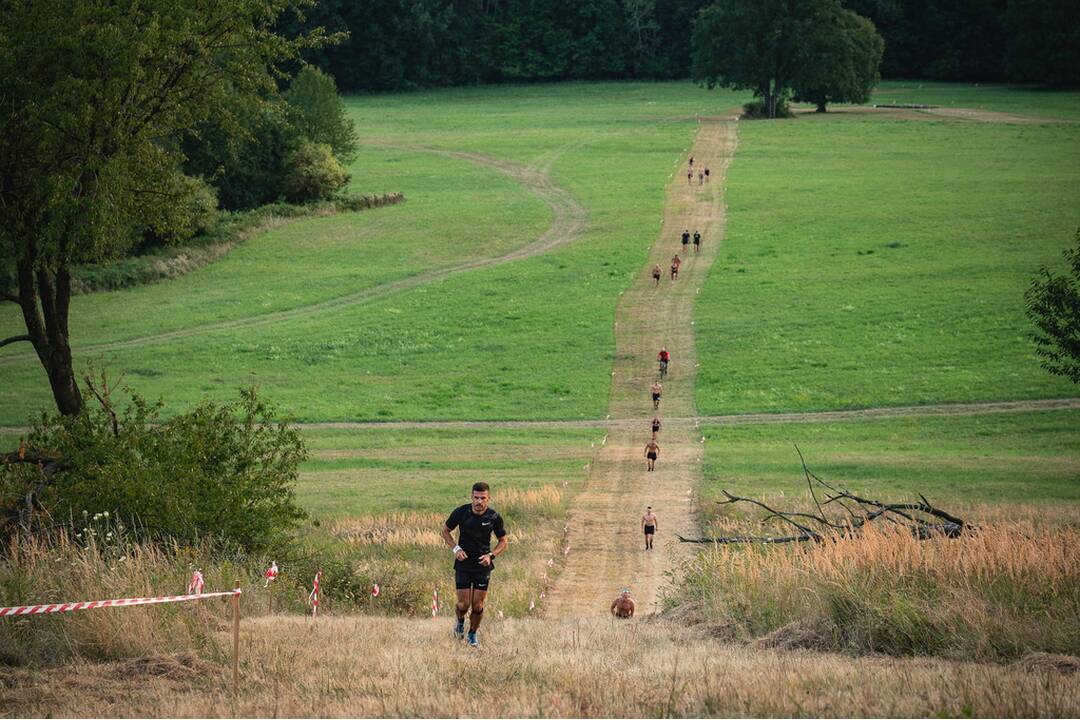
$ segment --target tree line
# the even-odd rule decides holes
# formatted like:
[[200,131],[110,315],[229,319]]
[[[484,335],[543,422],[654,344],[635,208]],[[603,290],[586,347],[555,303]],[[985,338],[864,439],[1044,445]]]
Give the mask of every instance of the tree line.
[[[307,12],[305,20],[285,19],[297,28],[321,26],[350,34],[348,42],[311,51],[304,57],[334,76],[343,91],[397,90],[431,86],[580,79],[665,79],[691,76],[692,34],[701,11],[716,3],[703,0],[472,0],[324,0]],[[1055,85],[1080,85],[1080,3],[1071,0],[846,0],[842,6],[870,20],[885,41],[880,74],[885,77],[977,82],[1002,81]]]

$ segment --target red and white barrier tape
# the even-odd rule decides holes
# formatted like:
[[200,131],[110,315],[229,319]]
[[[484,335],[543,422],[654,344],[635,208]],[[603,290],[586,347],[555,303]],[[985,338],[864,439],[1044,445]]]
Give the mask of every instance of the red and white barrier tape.
[[212,597],[240,595],[241,589],[227,591],[201,594],[117,599],[66,603],[0,607],[0,617],[32,615],[86,610],[107,607],[121,607],[180,602],[203,599]]

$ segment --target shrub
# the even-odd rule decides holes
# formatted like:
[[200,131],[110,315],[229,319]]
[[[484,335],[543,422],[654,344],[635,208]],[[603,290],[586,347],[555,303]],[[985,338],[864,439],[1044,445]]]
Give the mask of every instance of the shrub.
[[[758,99],[743,105],[742,119],[768,119],[768,112],[764,100]],[[775,118],[792,118],[794,115],[786,101],[777,101]]]
[[285,190],[287,198],[293,202],[308,202],[327,198],[347,183],[348,177],[341,165],[334,156],[329,145],[319,143],[303,142],[292,154],[288,160],[285,181]]
[[[299,432],[283,423],[275,424],[275,411],[259,399],[254,389],[242,391],[238,402],[217,405],[205,400],[188,412],[163,421],[160,416],[161,404],[151,405],[135,394],[122,412],[115,411],[104,381],[99,387],[87,379],[88,394],[100,399],[78,416],[46,415],[29,435],[28,446],[34,453],[59,459],[39,474],[44,490],[38,496],[43,507],[58,521],[69,522],[77,533],[96,512],[109,511],[126,522],[140,538],[177,541],[185,545],[206,538],[253,553],[284,548],[305,514],[294,502],[293,487],[306,451]],[[5,482],[0,486],[10,493],[19,493],[17,474],[22,471],[4,467]]]

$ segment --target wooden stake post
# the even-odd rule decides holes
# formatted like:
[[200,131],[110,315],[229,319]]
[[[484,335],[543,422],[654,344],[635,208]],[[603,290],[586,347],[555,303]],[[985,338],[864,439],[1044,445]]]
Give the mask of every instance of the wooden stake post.
[[[240,618],[240,593],[234,595],[233,601],[233,680],[234,694],[238,695],[239,689],[239,640]],[[238,579],[235,583],[235,589],[240,591],[241,585]]]

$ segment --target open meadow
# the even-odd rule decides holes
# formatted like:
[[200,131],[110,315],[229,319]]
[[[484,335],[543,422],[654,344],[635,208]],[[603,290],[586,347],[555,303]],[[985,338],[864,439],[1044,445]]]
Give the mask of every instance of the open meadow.
[[[174,413],[253,384],[300,428],[309,452],[294,492],[308,514],[296,556],[282,559],[274,613],[258,573],[270,558],[237,557],[207,569],[208,590],[243,581],[242,690],[230,697],[228,611],[223,602],[180,610],[104,610],[1,624],[0,715],[726,716],[1076,716],[1080,694],[1080,409],[827,421],[814,413],[841,409],[1076,398],[1076,386],[1039,368],[1022,297],[1039,265],[1056,267],[1080,219],[1080,92],[1050,93],[1004,87],[882,83],[875,100],[987,110],[1009,116],[991,122],[923,112],[851,108],[768,123],[733,119],[748,95],[678,83],[623,82],[464,88],[347,99],[362,140],[348,192],[406,194],[401,205],[289,222],[245,241],[218,261],[173,281],[73,298],[72,325],[76,363],[92,363]],[[818,476],[875,499],[928,499],[980,528],[981,535],[923,541],[882,530],[856,540],[778,547],[731,548],[679,544],[676,527],[702,535],[762,531],[759,512],[716,506],[722,488],[790,510],[813,511],[794,442]],[[69,538],[54,546],[17,547],[18,563],[0,569],[0,605],[181,587],[203,551],[113,550],[89,557]],[[511,540],[494,578],[478,655],[451,642],[451,558],[437,530],[474,481],[488,481]],[[51,400],[40,365],[18,345],[0,349],[0,440],[9,447]],[[657,472],[644,474],[653,354],[663,343],[683,350],[666,378]],[[679,285],[649,278],[652,263],[674,255],[684,224],[711,228],[708,252],[688,259]],[[574,597],[612,596],[623,586],[663,601],[626,625],[607,619],[607,602],[576,603]],[[642,557],[638,523],[644,504],[661,508],[657,552]],[[705,416],[804,412],[797,422],[722,424]],[[318,621],[303,618],[312,576],[321,569],[324,593]],[[716,167],[712,186],[686,185],[686,158]],[[20,330],[14,308],[0,304],[0,333]],[[624,378],[642,381],[640,408]],[[436,621],[429,618],[433,589],[442,598]],[[64,662],[78,665],[73,678],[58,678]],[[627,349],[648,347],[649,367]],[[116,640],[122,611],[131,632]],[[655,315],[622,321],[629,309]]]

